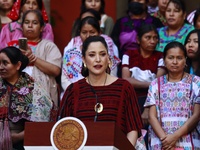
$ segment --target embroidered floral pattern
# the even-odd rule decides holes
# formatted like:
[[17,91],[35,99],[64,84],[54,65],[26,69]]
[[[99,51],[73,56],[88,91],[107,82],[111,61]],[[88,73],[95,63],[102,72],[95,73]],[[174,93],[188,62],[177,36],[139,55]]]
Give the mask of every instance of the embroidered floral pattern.
[[13,122],[17,122],[21,119],[25,119],[31,121],[49,121],[50,117],[50,112],[53,104],[49,97],[49,95],[45,93],[44,89],[39,89],[43,92],[39,93],[40,92],[34,92],[35,90],[38,91],[38,87],[36,82],[34,82],[33,78],[28,75],[29,74],[23,73],[22,74],[18,80],[17,83],[12,86],[7,86],[7,83],[0,78],[0,85],[1,83],[0,90],[0,97],[1,95],[0,102],[0,109],[8,107],[8,112],[3,112],[5,113],[0,116],[5,117],[8,113],[8,118]]
[[[82,67],[82,56],[81,51],[76,48],[72,48],[74,49],[70,49],[66,51],[64,56],[63,59],[63,70],[67,75],[69,79],[77,78],[79,77],[78,75],[81,71]],[[80,61],[81,63],[79,63]]]
[[[161,77],[160,80],[160,100],[159,102],[158,86],[157,79],[153,81],[151,85],[150,86],[148,96],[145,105],[146,106],[156,105],[157,115],[159,121],[161,117],[162,127],[166,134],[172,134],[182,126],[183,126],[186,121],[191,117],[194,105],[194,103],[196,103],[200,104],[200,92],[198,84],[200,83],[200,78],[195,76],[193,80],[191,75],[187,75],[182,81],[174,83],[170,82],[168,82],[166,76]],[[186,135],[182,137],[177,141],[176,146],[178,148],[183,148],[189,150],[196,149],[200,149],[200,143],[194,141],[198,141],[200,137],[195,128],[191,133]],[[161,143],[159,139],[154,132],[151,126],[149,129],[149,133],[150,145],[151,149],[161,149]]]

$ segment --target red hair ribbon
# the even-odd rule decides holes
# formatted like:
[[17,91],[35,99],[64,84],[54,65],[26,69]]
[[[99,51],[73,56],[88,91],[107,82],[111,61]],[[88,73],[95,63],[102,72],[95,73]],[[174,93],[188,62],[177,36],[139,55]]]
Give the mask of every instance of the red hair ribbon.
[[[7,16],[13,21],[17,21],[19,19],[20,15],[20,6],[21,0],[17,0],[14,4],[11,10]],[[45,8],[44,3],[43,3],[41,12],[43,17],[45,23],[46,22],[47,23],[48,22],[48,18]]]

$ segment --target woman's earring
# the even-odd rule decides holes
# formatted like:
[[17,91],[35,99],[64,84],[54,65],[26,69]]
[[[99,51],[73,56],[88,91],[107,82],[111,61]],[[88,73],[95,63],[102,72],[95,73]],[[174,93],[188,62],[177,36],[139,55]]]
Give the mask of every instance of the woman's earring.
[[86,64],[84,62],[84,68],[87,68]]
[[110,74],[112,65],[112,61],[111,60],[108,64],[108,66],[106,70],[107,73]]
[[110,61],[108,65],[108,66],[111,70],[112,65],[112,61]]

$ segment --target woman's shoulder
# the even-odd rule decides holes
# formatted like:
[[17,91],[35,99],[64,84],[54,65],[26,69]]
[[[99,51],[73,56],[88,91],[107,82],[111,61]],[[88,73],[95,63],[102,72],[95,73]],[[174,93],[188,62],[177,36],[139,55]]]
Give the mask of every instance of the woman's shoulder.
[[153,51],[153,56],[155,56],[159,58],[162,58],[163,56],[163,52],[158,51],[154,50],[156,51]]
[[194,75],[189,74],[189,77],[190,75],[193,79],[193,82],[197,83],[200,87],[200,76]]
[[[143,59],[142,55],[139,53],[139,50],[127,50],[124,54],[123,56],[127,55],[130,61],[133,62]],[[126,58],[126,57],[125,56],[125,58]]]
[[14,22],[8,23],[7,25],[11,28],[20,28],[21,30],[21,23],[20,23],[16,21]]
[[129,16],[124,16],[116,20],[115,25],[117,24],[118,25],[123,24],[131,20]]
[[[87,87],[85,86],[89,83],[87,83],[85,78],[83,78],[79,80],[70,84],[67,88],[65,92],[66,93],[72,93],[76,91],[80,91],[80,87]],[[65,93],[63,96],[64,98]]]
[[83,78],[71,84],[73,85],[73,86],[77,84],[78,85],[81,87],[84,87],[89,84],[86,82],[86,78]]
[[107,15],[108,14],[104,14],[106,15],[106,20],[104,21],[112,24],[114,24],[113,18],[112,17]]
[[163,32],[164,31],[165,32],[168,27],[166,26],[158,28],[157,29],[159,34]]
[[184,83],[192,85],[192,88],[196,89],[200,89],[200,77],[196,75],[187,73],[183,80],[182,80]]
[[184,23],[184,25],[182,26],[190,28],[194,28],[194,26],[188,23]]
[[58,47],[55,43],[51,41],[46,39],[42,39],[39,43],[38,42],[37,49],[42,49],[46,51],[44,53],[48,51],[51,52],[56,52],[58,55],[58,52],[60,56],[61,55],[60,51]]
[[124,53],[127,54],[134,56],[138,56],[136,57],[141,56],[142,56],[139,51],[140,50],[128,50]]
[[65,48],[64,49],[64,53],[67,51],[69,51],[73,49],[79,49],[82,44],[82,42],[80,36],[79,36],[72,38]]
[[42,39],[38,44],[38,46],[44,45],[47,46],[56,46],[57,48],[57,45],[53,42],[47,39]]
[[188,33],[193,30],[195,29],[194,26],[188,23],[184,23],[184,24],[181,30],[184,31],[186,31],[182,33],[186,33],[185,32],[187,33]]
[[106,40],[112,40],[110,36],[109,38],[109,36],[105,34],[101,34],[100,36],[101,36]]
[[71,38],[71,39],[67,46],[66,47],[72,46],[76,47],[74,46],[81,46],[83,42],[82,41],[80,36],[78,36]]
[[52,29],[52,27],[50,23],[45,23],[44,26],[43,31],[43,35],[45,31],[48,32],[53,32]]
[[50,23],[46,23],[45,22],[44,27],[52,27]]
[[37,48],[44,47],[44,48],[57,47],[57,45],[53,42],[49,40],[45,39],[43,39],[38,43]]
[[163,84],[167,83],[166,82],[166,75],[164,75],[159,77],[158,77],[153,80],[150,85],[153,86],[158,86],[159,83],[160,85]]
[[[132,86],[127,80],[120,78],[115,77],[115,80],[109,85],[116,86],[118,88],[122,88],[123,91],[123,88],[126,88],[131,86],[132,88]],[[114,77],[114,76],[113,75],[113,77]]]
[[53,44],[55,43],[51,41],[46,39],[41,39],[41,41],[37,44],[44,43],[48,43]]
[[3,26],[2,31],[4,32],[6,30],[10,30],[8,31],[13,32],[17,29],[21,31],[22,31],[21,24],[16,21],[14,22],[12,22],[7,24]]
[[31,83],[34,82],[35,82],[33,78],[34,77],[32,77],[28,74],[26,72],[22,72],[22,77],[26,79],[26,81]]
[[103,34],[100,35],[105,39],[105,40],[107,44],[114,44],[113,40],[112,39],[112,38],[107,35]]

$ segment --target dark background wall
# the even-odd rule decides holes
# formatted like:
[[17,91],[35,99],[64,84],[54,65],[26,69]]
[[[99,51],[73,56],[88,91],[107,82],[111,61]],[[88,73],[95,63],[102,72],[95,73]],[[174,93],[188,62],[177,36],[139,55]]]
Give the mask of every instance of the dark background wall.
[[[67,45],[71,38],[70,35],[71,35],[71,31],[74,20],[79,16],[81,0],[44,0],[45,3],[47,7],[51,7],[49,8],[51,9],[47,8],[51,17],[51,22],[53,27],[55,38],[55,42],[58,46],[59,47],[61,52],[63,52],[65,46]],[[127,6],[128,0],[105,0],[106,4],[106,13],[110,16],[115,20],[125,15],[126,15]],[[200,0],[185,0],[187,11],[188,13],[197,8],[200,7]]]
[[200,0],[185,0],[185,2],[187,10],[188,13],[197,8],[200,7]]
[[[74,20],[79,16],[80,10],[81,0],[51,0],[51,20],[54,32],[55,39],[55,43],[57,44],[61,51],[62,52],[63,51],[65,46],[67,45],[71,38],[71,31]],[[116,1],[114,0],[105,0],[106,2],[106,8],[105,10],[107,14],[113,17],[113,19],[116,19]]]
[[[125,15],[126,13],[128,0],[116,0],[117,4],[116,2],[117,6],[116,4],[117,9],[116,16],[117,14],[116,18],[119,18]],[[200,0],[184,0],[186,5],[187,13],[188,13],[197,8],[200,7]],[[105,2],[110,1],[108,0]]]

